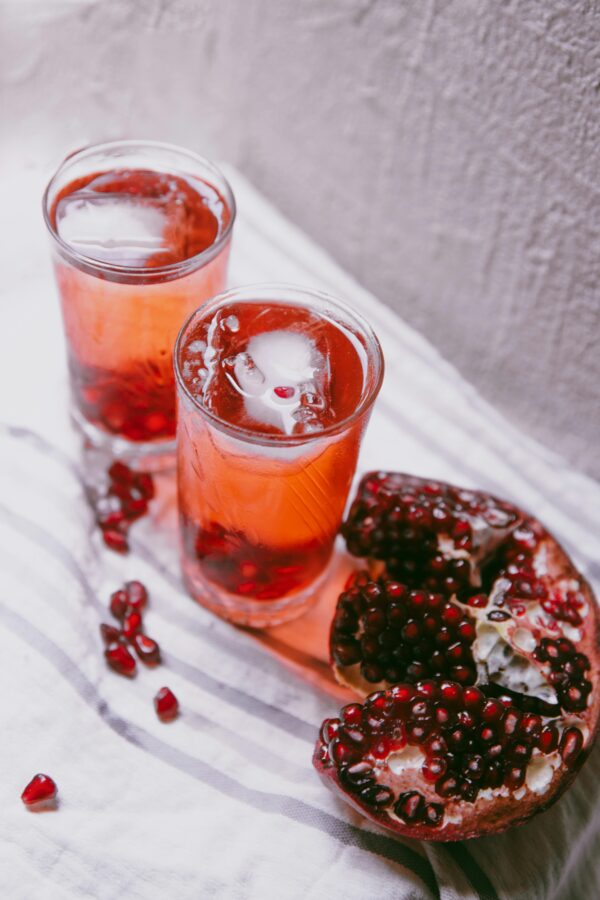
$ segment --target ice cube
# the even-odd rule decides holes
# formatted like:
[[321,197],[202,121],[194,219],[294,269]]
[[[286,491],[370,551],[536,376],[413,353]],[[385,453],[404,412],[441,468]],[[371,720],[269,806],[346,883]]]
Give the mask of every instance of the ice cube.
[[243,395],[246,413],[253,421],[274,426],[288,434],[318,429],[319,421],[316,410],[306,410],[309,415],[297,415],[301,406],[304,387],[309,383],[314,405],[325,409],[327,388],[327,364],[325,358],[317,349],[313,340],[302,334],[294,332],[276,331],[256,335],[250,339],[245,354],[240,354],[239,361],[234,367],[235,385]]
[[151,256],[168,248],[165,238],[165,234],[169,220],[163,205],[125,194],[103,194],[90,191],[82,191],[65,197],[59,202],[57,210],[57,230],[63,240],[85,255],[101,261],[124,265],[143,266]]

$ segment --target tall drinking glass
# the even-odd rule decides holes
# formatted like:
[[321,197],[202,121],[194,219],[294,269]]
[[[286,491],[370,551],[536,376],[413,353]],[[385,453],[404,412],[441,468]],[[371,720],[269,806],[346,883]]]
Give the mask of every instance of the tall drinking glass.
[[92,444],[133,462],[142,456],[146,464],[173,456],[175,432],[175,388],[171,352],[182,322],[201,303],[224,288],[236,203],[226,179],[213,164],[185,149],[155,142],[120,141],[89,147],[67,157],[51,179],[43,198],[44,217],[51,239],[54,268],[62,308],[72,392],[72,414],[77,425]]
[[383,361],[379,343],[368,324],[344,304],[322,293],[283,285],[262,285],[236,289],[219,295],[197,310],[183,325],[175,349],[178,408],[178,479],[183,575],[192,597],[222,616],[241,624],[259,627],[286,621],[302,613],[315,599],[330,559],[354,474],[362,437],[383,378]]

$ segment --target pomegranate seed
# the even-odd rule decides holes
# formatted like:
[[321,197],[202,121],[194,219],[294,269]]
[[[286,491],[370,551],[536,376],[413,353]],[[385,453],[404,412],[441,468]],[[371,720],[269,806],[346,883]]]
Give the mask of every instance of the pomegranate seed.
[[357,703],[346,705],[341,711],[341,716],[343,719],[345,724],[349,726],[360,726],[362,722],[362,706]]
[[325,719],[321,727],[321,740],[328,745],[336,736],[340,725],[340,720],[336,718],[334,719]]
[[134,477],[134,484],[137,490],[148,500],[152,499],[155,494],[154,481],[151,475],[147,473],[137,473]]
[[145,497],[137,492],[132,492],[124,501],[124,508],[127,519],[132,521],[142,517],[148,510],[148,503]]
[[119,531],[111,529],[109,529],[102,532],[103,539],[106,546],[116,552],[125,554],[129,551],[129,547],[126,535]]
[[126,521],[125,514],[121,508],[117,510],[112,510],[105,513],[97,513],[96,520],[102,531],[119,531]]
[[484,700],[484,696],[478,688],[474,687],[466,687],[463,692],[464,702],[466,709],[478,710],[483,704]]
[[128,485],[132,483],[134,475],[132,471],[127,465],[120,461],[114,461],[107,471],[110,479],[115,482],[124,485]]
[[136,610],[128,610],[123,621],[123,634],[127,640],[133,640],[134,635],[140,631],[142,626],[142,617]]
[[41,773],[37,773],[27,785],[21,794],[21,798],[24,804],[29,807],[33,807],[45,805],[55,800],[57,793],[57,786],[51,777]]
[[130,607],[139,612],[147,606],[148,596],[147,590],[143,584],[140,581],[134,580],[126,583],[124,590]]
[[113,670],[122,675],[129,677],[134,677],[136,670],[136,663],[135,659],[126,647],[120,643],[117,642],[109,644],[104,653],[107,663]]
[[560,741],[560,753],[565,764],[570,765],[576,760],[580,753],[583,746],[583,736],[580,730],[575,727],[570,727],[565,730]]
[[426,760],[422,767],[422,773],[424,778],[428,781],[434,783],[446,773],[447,768],[447,764],[445,759],[441,757],[433,757],[427,760]]
[[[168,721],[172,720],[178,715],[179,709],[179,704],[176,697],[168,687],[164,687],[159,690],[154,699],[154,704],[156,712],[159,718],[164,721]],[[340,744],[336,746],[344,746]]]
[[547,724],[542,730],[539,738],[538,745],[541,751],[546,754],[553,752],[557,748],[559,740],[559,736],[557,728],[552,724]]
[[416,791],[411,791],[400,794],[394,809],[395,814],[406,823],[412,823],[420,821],[425,810],[425,801],[423,795]]
[[[383,737],[373,745],[370,752],[375,759],[386,759],[390,752],[391,748],[391,742]],[[400,747],[396,747],[396,749],[400,749]],[[398,743],[404,743],[403,741]]]
[[481,717],[485,722],[492,723],[500,721],[504,713],[504,709],[501,703],[495,700],[486,700],[480,713]]
[[161,661],[160,648],[156,641],[144,634],[138,632],[133,637],[133,646],[140,660],[147,665],[158,665]]
[[103,642],[107,645],[118,641],[121,637],[121,631],[117,628],[111,625],[102,623],[100,626],[100,632]]
[[289,399],[294,396],[295,392],[294,388],[290,386],[277,386],[273,389],[276,396],[277,396],[283,399]]
[[120,621],[122,620],[127,609],[129,599],[127,593],[123,590],[117,590],[111,594],[110,601],[110,611],[113,616]]

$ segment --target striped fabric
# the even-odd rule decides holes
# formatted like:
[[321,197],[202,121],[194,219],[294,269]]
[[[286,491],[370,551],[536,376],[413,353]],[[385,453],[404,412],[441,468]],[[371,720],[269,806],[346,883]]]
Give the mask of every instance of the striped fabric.
[[[506,835],[453,845],[427,845],[393,838],[369,825],[322,787],[309,762],[318,725],[346,695],[333,683],[326,660],[326,631],[337,586],[350,563],[342,556],[317,608],[302,620],[258,635],[234,629],[194,604],[182,590],[177,561],[173,483],[163,476],[152,516],[132,530],[132,553],[125,560],[101,548],[83,490],[83,461],[66,416],[66,383],[59,318],[36,201],[44,173],[25,171],[10,190],[27,220],[7,256],[0,314],[4,387],[0,399],[2,478],[0,501],[0,651],[2,731],[0,742],[0,896],[10,900],[44,898],[256,898],[260,900],[487,898],[575,899],[600,897],[597,820],[600,751],[593,753],[574,788],[548,813]],[[260,197],[235,170],[229,173],[240,204],[231,273],[232,283],[278,280],[322,287],[348,300],[370,320],[382,341],[387,367],[386,379],[363,449],[360,469],[389,467],[490,489],[534,510],[565,544],[596,588],[600,585],[600,487],[508,426],[428,344],[355,283]],[[166,663],[130,682],[105,670],[97,627],[105,619],[107,595],[127,578],[141,578],[152,591],[146,629],[161,642]],[[20,790],[36,770],[50,773],[59,784],[61,803],[57,813],[29,815],[19,801]],[[151,700],[160,685],[168,684],[179,697],[184,715],[168,726],[156,721]]]

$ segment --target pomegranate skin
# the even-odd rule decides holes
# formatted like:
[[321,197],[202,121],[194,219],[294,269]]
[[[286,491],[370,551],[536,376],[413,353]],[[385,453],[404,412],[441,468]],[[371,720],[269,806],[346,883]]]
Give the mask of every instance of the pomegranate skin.
[[[337,679],[362,698],[374,691],[385,692],[402,681],[413,685],[423,679],[436,691],[443,680],[457,680],[456,696],[484,693],[485,706],[462,709],[456,739],[472,743],[475,716],[478,740],[485,741],[489,785],[482,794],[477,781],[482,764],[478,758],[468,760],[469,775],[458,798],[452,772],[434,782],[447,763],[434,755],[397,788],[403,796],[401,811],[407,821],[377,806],[375,789],[366,790],[366,801],[339,772],[351,757],[366,765],[355,747],[335,747],[331,757],[330,732],[339,726],[328,724],[328,740],[318,739],[312,763],[326,784],[366,817],[397,833],[424,840],[451,841],[500,832],[551,806],[571,783],[587,757],[599,730],[600,641],[598,609],[592,590],[560,545],[536,518],[513,505],[485,493],[397,473],[368,473],[363,479],[342,530],[351,553],[367,558],[368,571],[354,574],[339,599],[330,634],[331,661]],[[373,752],[378,772],[387,759],[385,742],[379,742]],[[423,721],[408,724],[412,744],[422,739]],[[545,782],[535,778],[540,756],[555,762],[543,767]],[[443,705],[433,730],[444,727],[448,714]],[[494,744],[494,730],[501,719],[507,732]],[[378,786],[393,787],[382,773]]]

